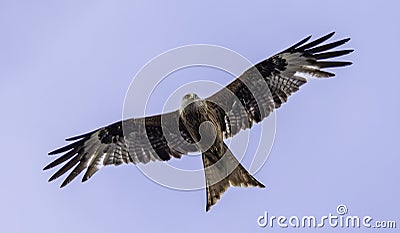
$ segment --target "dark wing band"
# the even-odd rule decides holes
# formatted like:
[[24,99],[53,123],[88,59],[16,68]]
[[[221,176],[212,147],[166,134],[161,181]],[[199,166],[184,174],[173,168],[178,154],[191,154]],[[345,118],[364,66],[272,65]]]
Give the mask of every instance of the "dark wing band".
[[327,51],[349,42],[350,38],[343,39],[338,41],[322,45],[321,44],[333,36],[334,32],[306,44],[311,36],[304,39],[287,49],[261,62],[250,68],[223,89],[206,99],[219,107],[220,115],[220,121],[223,126],[225,138],[231,137],[243,129],[251,128],[254,122],[258,123],[270,114],[275,108],[279,108],[283,102],[284,104],[290,95],[298,90],[301,86],[307,82],[307,78],[311,77],[320,78],[326,78],[334,76],[334,74],[320,69],[347,66],[353,63],[345,61],[329,61],[323,60],[342,56],[350,53],[354,50]]
[[87,180],[103,166],[112,164],[117,165],[125,163],[146,163],[157,160],[164,161],[171,159],[172,157],[179,158],[185,153],[196,151],[196,148],[187,131],[182,124],[179,124],[179,113],[176,111],[170,113],[142,118],[124,120],[82,135],[66,139],[68,141],[75,141],[70,144],[49,153],[49,155],[64,153],[64,154],[46,166],[44,170],[50,169],[63,163],[68,160],[48,181],[56,179],[71,169],[73,169],[61,185],[63,187],[73,180],[79,174],[86,169],[82,182]]

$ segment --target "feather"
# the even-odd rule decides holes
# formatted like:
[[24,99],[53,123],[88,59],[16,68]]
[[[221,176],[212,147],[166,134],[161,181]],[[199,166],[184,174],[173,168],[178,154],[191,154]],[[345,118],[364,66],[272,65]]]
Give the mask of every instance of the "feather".
[[61,188],[65,187],[69,182],[70,182],[85,169],[89,161],[86,159],[79,162],[79,163],[67,177],[63,182],[60,187]]
[[47,170],[56,166],[64,162],[69,159],[77,153],[80,148],[81,147],[77,147],[75,148],[58,158],[49,164],[45,167],[44,166],[43,170]]
[[83,145],[83,144],[86,139],[81,139],[83,140],[77,141],[68,145],[55,150],[48,153],[48,155],[53,155],[68,151],[72,149]]
[[62,175],[74,166],[79,162],[82,156],[83,155],[78,155],[73,158],[68,162],[52,176],[50,177],[49,182],[55,179],[56,179]]
[[338,51],[328,52],[316,54],[312,55],[318,60],[332,58],[341,56],[346,55],[354,51],[355,50],[342,50]]
[[309,36],[300,41],[288,48],[283,51],[284,52],[290,52],[294,50],[299,46],[300,46],[308,41],[311,37],[312,36]]
[[352,62],[348,62],[334,61],[327,61],[323,62],[318,62],[314,63],[314,65],[320,68],[329,68],[338,67],[347,66],[352,64]]
[[308,50],[305,51],[312,54],[314,53],[323,52],[331,49],[337,47],[346,43],[351,39],[349,38],[345,38],[347,39],[344,39],[334,42],[324,45],[317,47],[312,48]]
[[307,49],[311,48],[324,42],[332,37],[335,33],[336,32],[332,32],[320,38],[315,40],[300,47],[296,48],[296,51],[303,51]]

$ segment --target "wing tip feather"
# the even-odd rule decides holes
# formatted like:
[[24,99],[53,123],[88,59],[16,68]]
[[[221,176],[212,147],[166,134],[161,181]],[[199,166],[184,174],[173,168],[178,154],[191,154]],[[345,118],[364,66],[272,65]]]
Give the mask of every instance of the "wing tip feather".
[[49,169],[53,168],[53,166],[50,166],[50,164],[47,165],[41,170],[45,171]]
[[99,130],[95,130],[93,131],[79,135],[70,137],[65,139],[65,141],[73,141],[83,138],[90,136],[95,132]]
[[62,184],[61,183],[60,188],[63,188],[70,183],[70,181],[64,180]]

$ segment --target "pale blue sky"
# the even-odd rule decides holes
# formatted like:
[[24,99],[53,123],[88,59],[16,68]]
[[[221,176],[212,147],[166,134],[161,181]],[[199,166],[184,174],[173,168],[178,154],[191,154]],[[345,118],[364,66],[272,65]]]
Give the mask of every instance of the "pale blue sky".
[[[378,220],[396,220],[400,228],[399,150],[398,146],[400,124],[398,59],[400,38],[398,1],[267,1],[247,1],[239,4],[228,1],[202,1],[198,3],[142,1],[0,1],[0,100],[3,107],[1,125],[2,156],[0,206],[0,232],[220,232],[222,228],[226,232],[302,232],[306,229],[259,228],[256,223],[257,217],[266,211],[274,215],[324,215],[334,212],[338,204],[346,204],[351,215],[369,215]],[[355,52],[345,58],[354,62],[354,66],[333,70],[338,77],[328,80],[312,80],[293,96],[277,113],[277,133],[271,154],[263,168],[255,176],[266,185],[267,189],[229,189],[215,207],[209,213],[205,213],[205,190],[185,192],[168,189],[151,182],[132,165],[104,168],[88,182],[81,184],[80,178],[63,189],[59,189],[61,180],[46,183],[53,171],[43,173],[42,169],[50,160],[46,153],[64,144],[64,138],[88,131],[120,119],[125,92],[136,72],[153,57],[175,47],[196,43],[204,43],[220,45],[238,52],[253,62],[257,62],[285,48],[308,35],[320,36],[336,30],[335,38],[352,37],[346,48],[355,48]],[[229,76],[219,77],[223,72],[195,71],[189,80],[210,75],[210,80],[228,82]],[[337,229],[326,227],[323,232],[337,232]],[[189,69],[182,74],[191,75]]]

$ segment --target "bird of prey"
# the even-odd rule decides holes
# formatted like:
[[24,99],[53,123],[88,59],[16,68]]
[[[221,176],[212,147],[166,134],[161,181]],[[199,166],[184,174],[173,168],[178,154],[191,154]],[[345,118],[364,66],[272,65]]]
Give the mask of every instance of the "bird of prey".
[[350,38],[344,39],[329,43],[323,43],[334,36],[334,32],[308,43],[310,36],[279,53],[251,67],[224,88],[207,98],[201,99],[195,93],[184,95],[179,110],[157,115],[123,120],[81,135],[65,139],[74,142],[48,153],[51,155],[64,153],[46,166],[44,170],[52,168],[66,162],[48,181],[52,181],[72,169],[61,185],[62,188],[69,183],[78,175],[86,169],[81,182],[86,181],[104,165],[119,165],[125,163],[147,163],[151,161],[166,161],[172,158],[178,158],[190,152],[201,152],[206,181],[206,212],[218,201],[223,193],[231,186],[239,186],[243,187],[252,186],[264,188],[264,185],[254,178],[238,161],[223,140],[232,137],[242,130],[251,128],[254,123],[259,123],[271,113],[274,109],[278,108],[311,77],[318,78],[329,78],[335,74],[321,69],[328,68],[349,66],[352,62],[332,60],[328,59],[343,56],[354,51],[350,49],[340,50],[331,50],[348,42]]

